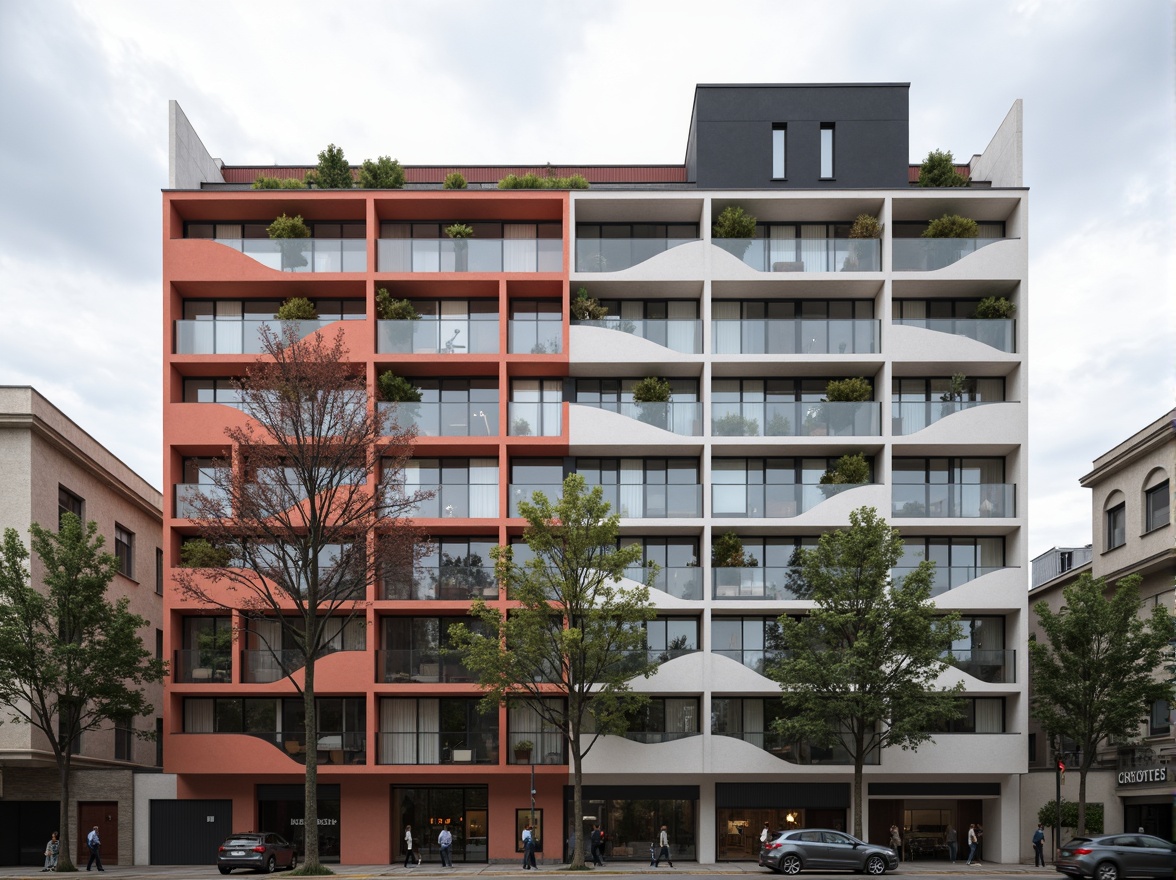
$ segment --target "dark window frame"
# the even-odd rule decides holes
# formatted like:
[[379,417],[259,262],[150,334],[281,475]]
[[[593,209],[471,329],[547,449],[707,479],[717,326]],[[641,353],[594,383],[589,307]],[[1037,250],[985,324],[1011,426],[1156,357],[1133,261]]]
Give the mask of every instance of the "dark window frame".
[[1126,545],[1126,502],[1120,502],[1105,511],[1105,524],[1106,528],[1105,541],[1105,551],[1110,551]]
[[119,561],[118,569],[119,573],[130,579],[134,580],[134,571],[135,533],[116,521],[115,525],[114,554]]
[[[1170,521],[1170,506],[1171,502],[1170,481],[1166,479],[1144,491],[1144,534],[1148,533],[1168,525]],[[1159,505],[1162,498],[1162,507]]]

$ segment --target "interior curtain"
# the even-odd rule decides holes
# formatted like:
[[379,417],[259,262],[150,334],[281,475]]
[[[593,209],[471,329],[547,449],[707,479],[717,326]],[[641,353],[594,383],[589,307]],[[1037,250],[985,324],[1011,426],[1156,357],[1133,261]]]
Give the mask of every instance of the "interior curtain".
[[698,733],[698,701],[693,698],[666,698],[665,703],[665,728],[667,733]]
[[384,756],[385,763],[400,764],[411,764],[418,763],[416,757],[416,731],[417,701],[412,699],[388,699],[381,702],[381,731],[390,734],[391,743],[389,753]]
[[769,253],[769,270],[777,262],[792,262],[796,260],[795,245],[795,229],[791,226],[770,226]]
[[275,619],[250,621],[248,639],[252,660],[250,666],[251,680],[261,682],[277,680],[282,675],[280,662],[273,652],[281,652],[281,623]]
[[435,698],[418,699],[418,759],[417,764],[440,764],[439,741],[439,700]]
[[383,271],[402,271],[406,272],[412,270],[411,230],[409,224],[403,223],[382,223],[380,229],[380,241],[378,245],[379,268]]
[[744,740],[760,748],[764,747],[764,724],[763,701],[759,699],[744,699],[743,704],[743,736]]
[[184,733],[214,733],[214,699],[189,698],[184,700]]
[[622,459],[620,463],[619,488],[620,512],[622,517],[641,518],[644,514],[644,473],[643,462],[639,459]]
[[1003,707],[1002,700],[998,698],[976,698],[975,702],[975,733],[1003,733]]
[[495,458],[476,458],[469,461],[470,496],[469,500],[470,516],[476,518],[494,518],[498,516],[499,489],[498,484],[498,464]]
[[701,350],[697,338],[699,330],[697,320],[697,303],[685,301],[675,301],[668,303],[667,314],[668,318],[667,337],[667,347],[674,351],[685,353],[697,353]]
[[534,272],[537,268],[537,228],[535,224],[512,224],[508,223],[503,225],[503,272]]
[[810,224],[801,226],[801,260],[804,265],[804,271],[828,271],[827,245],[826,228],[823,224],[817,225]]
[[714,323],[714,339],[712,343],[716,354],[741,354],[741,305],[738,301],[724,300],[712,302],[712,312]]

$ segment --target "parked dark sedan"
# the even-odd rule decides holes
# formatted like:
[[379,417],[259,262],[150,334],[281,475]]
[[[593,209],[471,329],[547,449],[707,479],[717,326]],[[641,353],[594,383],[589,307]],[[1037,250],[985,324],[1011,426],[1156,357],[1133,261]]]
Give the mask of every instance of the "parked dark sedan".
[[879,875],[898,867],[898,855],[893,849],[864,842],[844,832],[827,829],[796,829],[780,833],[776,838],[764,844],[760,853],[759,864],[778,873],[795,874],[803,870],[849,870]]
[[1128,878],[1164,878],[1168,880],[1176,875],[1176,845],[1158,837],[1137,832],[1073,838],[1062,847],[1056,866],[1056,871],[1075,877],[1092,877],[1096,880],[1124,880]]
[[246,832],[231,835],[218,848],[217,863],[220,874],[229,874],[233,868],[247,868],[258,872],[273,873],[278,867],[293,869],[297,866],[297,857],[293,845],[275,833],[257,832]]

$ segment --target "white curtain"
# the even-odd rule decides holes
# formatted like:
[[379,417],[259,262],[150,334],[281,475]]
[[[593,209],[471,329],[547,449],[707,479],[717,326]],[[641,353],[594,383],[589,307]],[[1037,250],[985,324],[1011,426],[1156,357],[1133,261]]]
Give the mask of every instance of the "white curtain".
[[698,700],[691,698],[666,698],[665,703],[665,728],[667,733],[698,733]]
[[365,650],[365,629],[366,621],[362,618],[355,618],[348,620],[341,618],[329,618],[325,623],[325,640],[332,650]]
[[386,699],[381,702],[381,732],[395,735],[388,737],[391,741],[390,746],[383,757],[384,763],[399,764],[417,764],[416,746],[417,714],[417,701],[412,699]]
[[674,351],[685,353],[697,353],[701,350],[698,342],[697,305],[692,302],[675,301],[668,304],[667,347]]
[[476,458],[469,461],[470,496],[469,500],[470,516],[476,518],[496,518],[498,514],[499,488],[498,483],[498,461],[493,458]]
[[275,619],[250,621],[249,628],[248,644],[251,651],[250,680],[257,682],[275,681],[282,676],[281,665],[272,652],[281,651],[281,623]]
[[826,234],[826,226],[822,225],[801,225],[801,259],[804,264],[804,271],[828,271],[831,267],[827,265]]
[[440,764],[439,743],[439,700],[435,698],[426,698],[418,700],[418,757],[417,764]]
[[214,733],[214,699],[189,698],[184,700],[184,733]]
[[975,733],[1003,733],[1003,701],[998,698],[976,698],[975,703]]
[[407,272],[412,270],[411,230],[409,224],[403,223],[382,223],[380,229],[380,242],[378,246],[379,269],[383,271],[396,271]]
[[642,459],[622,459],[620,463],[619,485],[619,492],[620,512],[622,517],[639,518],[644,515],[643,493],[644,483],[644,471]]
[[233,224],[217,223],[214,228],[214,238],[218,240],[237,240],[242,239],[243,235],[242,224]]
[[251,323],[248,327],[244,327],[240,320],[243,316],[243,305],[241,301],[223,301],[217,303],[215,329],[215,353],[242,353],[255,351],[245,340],[243,333],[247,333],[251,339],[257,340],[257,327]]
[[713,345],[715,354],[741,354],[741,306],[739,301],[713,301],[712,306],[712,315],[715,322]]
[[763,703],[762,699],[743,699],[743,738],[750,743],[760,748],[764,747],[764,724]]
[[769,264],[768,269],[772,269],[774,264],[778,262],[794,262],[796,258],[795,253],[795,229],[791,226],[771,226],[770,230],[769,253]]
[[503,225],[503,272],[535,272],[537,267],[537,227],[533,224],[507,224]]

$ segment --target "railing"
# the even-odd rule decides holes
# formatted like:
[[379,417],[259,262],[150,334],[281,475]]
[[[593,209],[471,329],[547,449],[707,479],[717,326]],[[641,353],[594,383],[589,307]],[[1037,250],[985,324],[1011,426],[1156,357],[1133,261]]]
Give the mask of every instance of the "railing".
[[[604,499],[609,502],[613,511],[626,518],[695,518],[702,515],[702,486],[695,484],[676,484],[664,485],[634,484],[625,486],[607,485],[602,487]],[[533,491],[542,491],[554,504],[562,495],[562,484],[510,484],[511,517],[519,517],[518,502],[522,500],[531,501]]]
[[200,516],[197,499],[202,495],[227,509],[223,512],[227,514],[228,496],[224,489],[212,484],[201,484],[174,484],[175,514],[176,518],[196,518]]
[[677,649],[673,648],[659,649],[650,648],[645,650],[627,651],[619,658],[617,667],[619,674],[635,674],[647,664],[661,664],[680,657],[699,652],[697,647]]
[[724,402],[712,403],[711,436],[880,436],[880,402],[771,402],[749,403]]
[[377,651],[377,680],[381,683],[397,683],[418,682],[425,683],[470,682],[474,680],[474,676],[457,658],[438,648],[426,650],[400,649],[384,649]]
[[[726,736],[742,740],[758,747],[787,762],[803,765],[853,765],[853,760],[848,751],[839,743],[826,748],[786,739],[775,731],[743,731],[741,732],[715,733],[716,736]],[[876,765],[880,763],[880,750],[874,749],[866,754],[864,764]]]
[[489,735],[486,731],[463,731],[459,732],[380,732],[379,764],[417,765],[458,764],[498,764],[498,740],[496,731]]
[[913,484],[895,483],[892,488],[892,517],[964,518],[983,517],[1015,517],[1015,485],[1003,483],[951,484]]
[[606,317],[598,320],[571,320],[572,326],[595,327],[633,335],[674,351],[687,354],[700,354],[702,350],[702,321],[695,319],[630,319]]
[[892,406],[892,433],[897,436],[913,434],[943,419],[962,411],[1003,401],[893,401]]
[[268,327],[273,337],[281,340],[286,330],[294,326],[298,338],[304,338],[332,324],[337,323],[337,319],[286,321],[274,319],[261,319],[176,320],[175,325],[175,353],[182,355],[223,354],[260,354],[265,351],[262,327]]
[[299,239],[214,239],[217,243],[230,247],[271,268],[283,271],[298,272],[366,272],[366,239],[303,238]]
[[712,569],[713,585],[713,598],[720,600],[761,600],[780,601],[793,600],[799,598],[788,586],[790,567],[718,567]]
[[816,485],[808,484],[742,485],[712,484],[712,517],[764,518],[782,518],[793,517],[810,510],[834,495],[862,484],[838,484]]
[[892,240],[893,267],[895,271],[923,271],[940,269],[952,264],[990,244],[1011,239],[997,238],[903,238]]
[[917,327],[937,332],[969,338],[990,346],[1003,352],[1011,353],[1015,351],[1015,319],[948,319],[924,318],[926,319],[894,319],[894,325]]
[[961,650],[953,649],[943,653],[944,661],[981,681],[992,683],[1016,683],[1016,652],[1012,649],[967,649]]
[[508,404],[509,436],[559,436],[562,432],[562,404],[558,402],[541,403],[537,402],[512,402]]
[[716,354],[724,355],[787,354],[826,354],[839,353],[858,354],[879,352],[880,321],[873,319],[769,319],[763,320],[721,319],[712,321],[713,345]]
[[755,650],[751,649],[712,649],[711,654],[727,657],[762,675],[766,674],[768,666],[779,659],[779,652],[762,649]]
[[378,403],[379,410],[394,418],[399,428],[416,427],[419,436],[426,437],[449,436],[499,436],[498,403],[495,401],[477,404],[440,402],[402,403]]
[[196,649],[175,650],[175,657],[171,671],[173,683],[227,683],[231,681],[232,657],[230,649],[221,651]]
[[753,239],[711,239],[714,245],[737,257],[753,269],[763,272],[808,272],[877,271],[881,270],[881,241],[877,239],[851,239],[833,238],[811,239],[783,239],[757,238]]
[[[936,564],[934,568],[932,596],[941,594],[990,573],[1002,570],[1005,566],[967,566],[963,565],[947,566]],[[897,580],[904,578],[915,570],[916,566],[896,566],[891,573],[892,579]]]
[[304,666],[304,656],[302,652],[290,649],[271,651],[267,649],[250,649],[242,651],[242,681],[248,683],[269,683],[283,679],[290,673]]
[[499,489],[496,482],[492,484],[455,484],[410,486],[411,490],[435,491],[435,496],[422,500],[404,514],[424,518],[496,518],[498,514]]
[[377,325],[377,352],[383,354],[497,354],[499,350],[499,321],[497,315],[488,315],[483,319],[456,318],[452,319],[423,317],[415,320],[378,320]]
[[410,600],[467,601],[477,597],[495,599],[499,596],[494,564],[489,563],[482,566],[442,565],[427,567],[400,567],[388,569],[382,583],[381,600]]
[[497,239],[483,238],[449,239],[415,239],[381,239],[377,241],[378,271],[426,273],[450,272],[562,272],[563,238],[539,239]]
[[[702,569],[697,566],[687,566],[685,567],[668,567],[659,569],[655,577],[652,588],[681,599],[698,600],[703,598],[702,581]],[[644,583],[648,572],[643,568],[625,569],[625,577]]]
[[627,402],[591,402],[575,401],[578,405],[596,408],[617,413],[628,418],[683,436],[702,436],[701,412],[702,404],[695,402],[641,403]]
[[627,731],[621,734],[624,739],[643,744],[652,744],[670,742],[701,735],[701,731]]
[[291,758],[300,763],[305,763],[307,750],[312,744],[316,751],[317,760],[320,765],[333,765],[362,764],[366,763],[366,734],[358,731],[321,731],[316,738],[308,738],[304,731],[260,732],[253,731],[248,733],[271,742],[278,747],[284,749]]
[[564,764],[568,762],[564,737],[560,732],[549,730],[524,730],[512,729],[508,735],[508,743],[517,743],[525,740],[534,744],[529,752],[520,752],[512,747],[508,747],[508,764],[516,765],[545,764]]
[[699,240],[698,238],[664,238],[620,238],[614,239],[576,238],[576,272],[612,272],[628,269],[677,246]]
[[562,323],[557,320],[534,321],[530,320],[510,320],[508,327],[508,353],[519,354],[559,354],[562,350]]

